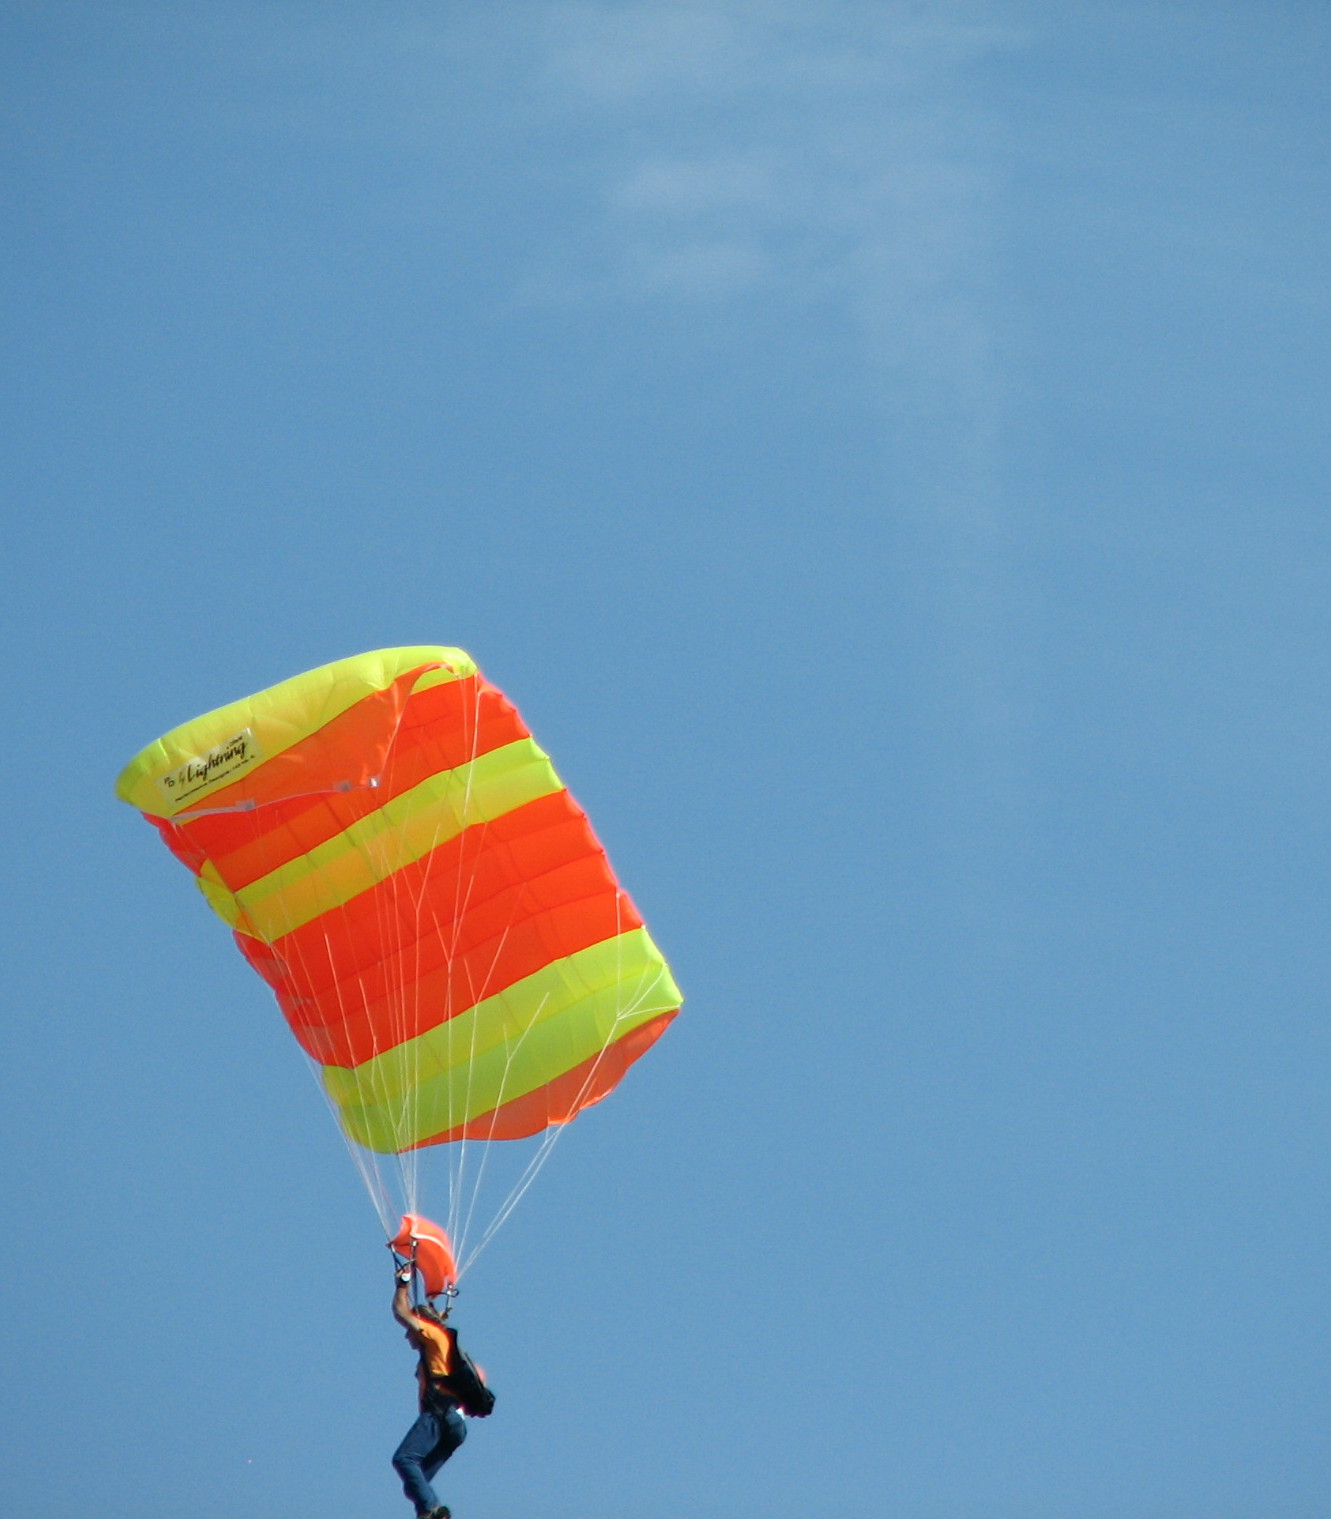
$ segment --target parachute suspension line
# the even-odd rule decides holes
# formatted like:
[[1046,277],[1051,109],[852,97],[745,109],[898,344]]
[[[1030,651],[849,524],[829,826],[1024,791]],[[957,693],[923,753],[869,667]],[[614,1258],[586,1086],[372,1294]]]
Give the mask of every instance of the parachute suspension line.
[[[338,1110],[328,1090],[317,1061],[307,1054],[307,1060],[311,1073],[336,1127],[361,1178],[388,1240],[396,1233],[390,1189],[384,1180],[379,1157],[358,1143],[347,1133]],[[347,1004],[342,988],[342,978],[335,973],[331,935],[326,927],[323,936],[328,963],[334,970],[332,980],[343,1028],[349,1023]]]
[[[387,1238],[394,1232],[391,1199],[380,1168],[379,1158],[355,1142],[345,1129],[339,1112],[327,1088],[318,1062],[306,1052],[306,1065],[344,1145],[360,1177]],[[329,967],[331,984],[337,999],[341,1024],[345,1030],[350,1020],[341,976],[335,963],[332,938],[329,928],[325,926],[322,934],[325,956]],[[311,968],[308,954],[302,949],[298,949],[300,962],[307,979]],[[339,791],[377,789],[373,781],[368,787],[341,787]],[[287,938],[293,925],[289,921],[281,938]],[[331,792],[306,794],[329,796]]]
[[[507,1198],[473,1250],[463,1258],[459,1251],[458,1274],[459,1280],[475,1261],[516,1207],[547,1161],[554,1147],[569,1125],[569,1121],[549,1126],[544,1133],[539,1147]],[[574,1107],[575,1114],[592,1087],[599,1067],[614,1037],[614,1028],[637,1011],[645,997],[647,989],[645,985],[635,998],[617,1012],[609,1034],[581,1086]]]
[[470,1253],[460,1255],[458,1263],[459,1280],[467,1272],[516,1207],[544,1165],[555,1144],[568,1124],[550,1126],[545,1130],[534,1154],[529,1160],[520,1177]]
[[490,1130],[483,1143],[482,1154],[466,1217],[461,1226],[457,1246],[459,1256],[464,1253],[491,1146],[494,1142],[494,1131],[498,1121],[498,1113],[503,1103],[509,1074],[521,1048],[531,1031],[539,1021],[550,994],[546,993],[537,1005],[515,1044],[506,1058],[490,1124]]
[[[478,873],[474,863],[470,871],[464,868],[467,848],[474,846],[473,862],[479,858],[486,845],[488,821],[480,818],[476,837],[472,838],[474,764],[480,748],[482,684],[478,681],[473,694],[470,715],[469,763],[459,810],[459,860],[454,889],[453,924],[460,924],[472,902]],[[482,1170],[467,1195],[466,1180],[469,1157],[466,1119],[471,1109],[479,1020],[472,1018],[461,1115],[452,1110],[450,1097],[449,1126],[451,1132],[461,1118],[464,1130],[455,1147],[449,1146],[448,1232],[450,1239],[457,1240],[465,1207],[469,1215],[479,1195]],[[450,1067],[454,1064],[455,1009],[451,1005],[446,1009]],[[469,983],[467,990],[468,1004],[474,1006],[488,992],[489,972],[479,990]],[[516,908],[511,908],[504,935],[510,930]],[[453,978],[449,977],[449,996],[453,995]]]
[[318,1062],[306,1055],[306,1064],[344,1144],[360,1176],[384,1231],[386,1240],[391,1239],[396,1231],[388,1189],[385,1185],[375,1157],[352,1139],[345,1131],[339,1119],[336,1108],[326,1089],[319,1073]]
[[[454,1221],[458,1232],[450,1236],[456,1239],[459,1257],[463,1254],[477,1205],[483,1189],[484,1178],[498,1120],[498,1112],[503,1103],[509,1074],[528,1035],[539,1020],[550,994],[547,992],[540,1000],[517,1041],[507,1053],[491,1118],[489,1133],[477,1141],[482,1146],[480,1162],[467,1204],[465,1220],[459,1215]],[[514,895],[506,923],[479,987],[469,983],[468,996],[473,1005],[488,996],[491,983],[527,892],[525,881]],[[476,1028],[473,1023],[471,1059],[468,1066],[469,1074],[474,1067]],[[460,1147],[467,1143],[468,1136],[465,1132]]]
[[[407,1046],[411,1069],[402,1084],[400,1143],[395,1159],[407,1212],[417,1212],[421,1158],[417,1145],[423,1046],[414,1036],[425,1025],[445,1024],[448,1065],[453,1065],[453,983],[448,977],[442,1018],[421,1017],[421,975],[430,880],[447,813],[440,813],[427,849],[416,860],[420,876],[415,891],[407,883],[405,837],[397,860],[380,860],[372,873],[389,888],[378,895],[376,905],[380,941],[397,962],[404,992],[388,997],[391,1034],[382,1047]],[[465,866],[472,820],[473,765],[469,763],[461,797],[454,802],[455,830],[459,835],[459,855],[455,881],[454,925],[465,907],[462,884],[468,880],[466,901],[472,889]],[[465,1147],[448,1146],[449,1234],[455,1229],[465,1193],[466,1166]],[[452,943],[433,906],[428,907],[429,925],[449,961],[456,952],[456,928]],[[480,684],[472,700],[468,760],[474,762],[479,752]],[[390,774],[398,735],[394,733],[385,768]],[[451,1089],[448,1127],[461,1116],[453,1112]],[[455,1147],[464,1150],[460,1162],[451,1153]]]
[[[427,897],[429,875],[444,819],[438,816],[428,848],[419,860],[420,880],[414,892],[409,882],[406,832],[399,834],[398,858],[384,862],[384,879],[388,882],[389,899],[378,898],[380,913],[379,940],[398,967],[397,987],[390,995],[392,1038],[388,1045],[406,1048],[412,1069],[403,1093],[401,1131],[397,1137],[395,1158],[405,1212],[419,1212],[421,1155],[410,1141],[418,1132],[420,1078],[423,1054],[418,1035],[423,1025],[421,1014],[421,976],[423,960],[422,905]],[[385,768],[391,775],[406,703],[387,750]]]
[[[380,1168],[378,1157],[355,1142],[343,1127],[340,1115],[322,1077],[319,1062],[302,1048],[305,1065],[361,1178],[387,1238],[395,1232],[391,1199]],[[257,825],[268,804],[243,808],[207,810],[209,815],[243,810],[253,812],[255,825],[253,841],[260,850],[268,868],[275,866],[267,834]],[[332,974],[331,983],[338,1001],[343,1027],[349,1023],[341,977],[336,973],[330,932],[325,928],[323,934],[326,955]],[[332,791],[313,791],[282,800],[306,800],[370,788],[345,784]],[[308,978],[310,967],[306,952],[288,942],[284,947],[288,955],[295,949],[298,963]],[[289,922],[277,937],[286,939],[295,925]]]
[[[438,1020],[422,1013],[422,976],[426,938],[424,931],[430,881],[446,820],[446,811],[437,812],[428,847],[414,860],[420,874],[414,891],[410,884],[411,871],[407,867],[407,835],[400,835],[399,857],[385,868],[392,900],[382,908],[392,919],[381,923],[380,942],[388,946],[398,966],[400,992],[393,997],[393,1038],[386,1045],[406,1048],[411,1068],[400,1095],[402,1100],[402,1124],[396,1158],[406,1212],[420,1212],[420,1181],[423,1156],[417,1145],[422,1098],[421,1091],[425,1048],[418,1036],[425,1026],[434,1027]],[[436,940],[443,945],[446,961],[452,958],[455,945],[450,943],[432,907],[428,915]],[[387,767],[394,763],[402,718],[389,746]],[[476,757],[475,724],[468,759]],[[444,1007],[445,1022],[451,1018],[451,1008]]]
[[[505,1047],[504,1063],[488,1135],[476,1135],[466,1127],[456,1146],[458,1154],[451,1175],[448,1231],[456,1246],[459,1279],[504,1223],[541,1170],[566,1124],[548,1126],[534,1153],[470,1254],[467,1250],[485,1179],[499,1113],[507,1088],[508,1079],[528,1035],[537,1026],[550,993],[546,993],[515,1041]],[[484,999],[528,890],[525,882],[511,900],[507,922],[479,987],[469,982],[467,993],[470,1006]],[[619,1010],[578,1095],[575,1108],[580,1105],[593,1084],[601,1062],[620,1022],[641,1003],[641,996],[630,1011]],[[470,1112],[471,1082],[479,1028],[473,1021],[464,1111]],[[455,908],[458,920],[470,902],[474,879],[470,879],[465,897],[461,896],[461,873]],[[474,1176],[468,1184],[469,1150],[475,1145],[481,1146],[481,1157]],[[622,932],[621,893],[616,895],[616,938]],[[483,848],[488,823],[479,824],[477,849]],[[476,731],[479,735],[479,685],[476,700]],[[464,814],[471,797],[464,800]]]
[[[476,865],[469,871],[463,869],[462,855],[470,843],[475,845],[474,862],[485,848],[488,825],[482,818],[478,837],[472,840],[468,831],[472,825],[474,765],[480,746],[482,686],[478,681],[473,694],[470,715],[471,732],[466,782],[460,808],[461,825],[459,866],[454,889],[453,922],[460,925],[473,900],[477,874]],[[462,1115],[449,1114],[451,1131],[460,1115],[464,1121],[463,1132],[457,1145],[455,1167],[450,1178],[448,1213],[450,1238],[456,1240],[467,1199],[464,1189],[469,1157],[468,1138],[465,1121],[471,1109],[475,1060],[479,1033],[478,1020],[473,1018],[471,1022]],[[455,1026],[453,1019],[455,1009],[448,1008],[450,1036],[450,1051]],[[468,1001],[475,1005],[474,987],[468,986]],[[480,1181],[473,1185],[470,1201],[474,1204]]]
[[[407,1048],[412,1067],[410,1078],[406,1081],[400,1131],[395,1137],[395,1157],[405,1212],[419,1212],[419,1156],[406,1141],[415,1134],[418,1109],[418,1089],[421,1059],[418,1041],[411,1036],[420,1028],[419,1010],[421,957],[420,912],[424,881],[413,894],[406,872],[406,833],[399,836],[397,859],[383,861],[383,880],[388,886],[387,901],[382,892],[378,899],[380,914],[379,942],[398,967],[397,984],[389,994],[392,1010],[390,1046]],[[390,768],[394,762],[397,732],[386,763]]]
[[[397,1212],[415,1210],[416,1195],[415,1156],[411,1156],[410,1169],[404,1167],[401,1153],[392,1157],[406,1209],[401,1211],[384,1174],[385,1159],[352,1138],[343,1125],[342,1118],[313,1057],[308,1057],[312,1075],[362,1180],[388,1241],[398,1232]],[[350,840],[363,862],[371,879],[382,885],[388,876],[391,900],[385,903],[382,893],[376,895],[375,908],[379,942],[392,952],[401,952],[401,942],[394,940],[391,929],[403,921],[396,905],[401,889],[395,861],[389,869],[381,850],[379,857],[351,831]],[[331,989],[337,999],[340,1023],[344,1033],[352,1023],[341,967],[334,960],[334,938],[326,926],[323,936]],[[405,713],[405,702],[396,719],[393,732],[386,748],[383,771],[365,789],[377,789],[391,778],[393,755]],[[390,1022],[400,1040],[406,1028],[406,1013],[400,997],[388,997]],[[376,1057],[387,1046],[376,1038],[372,1040],[371,1055]],[[376,1082],[380,1099],[387,1095],[385,1086]],[[337,910],[345,919],[349,908],[343,903]],[[366,990],[361,982],[362,1002]],[[308,980],[309,962],[304,962]]]
[[[391,1239],[396,1232],[391,1189],[385,1181],[380,1157],[357,1143],[343,1130],[355,1161],[366,1183],[387,1238]],[[388,873],[381,845],[377,856],[368,839],[363,841],[353,830],[349,835],[364,864],[368,878],[381,887]],[[344,978],[339,969],[331,964],[331,941],[328,946],[332,984],[335,990],[343,1030],[348,1031],[352,1023],[343,991]],[[375,892],[374,901],[379,944],[388,944],[387,930],[393,903],[384,904],[381,892]],[[400,710],[385,754],[383,771],[377,781],[391,780],[391,754],[403,721]],[[394,1023],[399,1020],[401,1011],[394,999],[389,997],[389,1017]],[[380,1041],[372,1033],[371,1058],[377,1057],[381,1051]],[[363,972],[358,969],[356,973],[361,1002],[365,999],[366,989],[361,979]],[[350,916],[348,902],[337,909],[345,922]],[[388,888],[395,898],[398,888],[394,879]],[[382,1085],[378,1090],[381,1097],[387,1095]],[[379,1073],[376,1065],[373,1070],[377,1080]]]
[[[445,814],[441,811],[436,822],[429,848],[421,861],[421,876],[410,916],[411,930],[414,936],[415,974],[412,979],[413,990],[412,1029],[418,1030],[427,1024],[433,1026],[440,1020],[431,1015],[423,1016],[420,1001],[423,995],[420,972],[422,968],[426,938],[424,931],[425,905],[431,901],[429,889],[430,875],[436,867]],[[409,1099],[411,1131],[414,1136],[419,1133],[419,1118],[422,1102],[421,1079],[424,1048],[417,1038],[411,1044],[413,1068]],[[450,937],[438,919],[435,907],[430,905],[429,917],[434,939],[443,946],[445,965],[451,964],[456,948],[456,936]],[[451,977],[445,977],[445,1006],[440,1010],[444,1021],[451,1022]],[[414,1178],[418,1176],[423,1160],[422,1153],[413,1146],[409,1153]],[[468,749],[468,761],[476,758],[474,730]],[[451,1045],[451,1029],[447,1039]]]
[[[466,1254],[463,1241],[458,1247],[458,1275],[460,1279],[477,1259],[514,1210],[545,1164],[559,1139],[570,1124],[565,1122],[552,1125],[545,1131],[537,1150],[474,1249]],[[640,1009],[653,980],[645,973],[639,988],[632,998],[621,1000],[608,1033],[579,1090],[573,1109],[576,1115],[593,1086],[599,1068],[620,1024]],[[622,903],[625,895],[620,890],[616,897],[616,919],[617,939],[622,926]],[[622,962],[622,950],[618,954]]]
[[[468,1125],[480,1028],[477,1019],[471,1022],[460,1113],[453,1108],[451,1094],[447,1128],[463,1128],[458,1140],[444,1147],[447,1157],[448,1201],[445,1229],[456,1244],[460,1278],[464,1268],[462,1262],[484,1191],[494,1132],[510,1073],[528,1033],[539,1023],[545,998],[524,1026],[516,1043],[507,1047],[489,1135],[477,1133]],[[485,850],[489,820],[475,817],[472,792],[475,766],[468,764],[462,796],[458,802],[459,855],[454,887],[453,924],[461,923],[472,901],[478,879],[476,868],[467,869],[467,853],[475,860]],[[521,909],[526,905],[527,887],[524,882],[510,901],[507,918],[488,966],[479,976],[469,969],[465,991],[467,1007],[476,1005],[489,995],[493,976]],[[486,1229],[481,1245],[472,1253],[471,1260],[500,1227],[541,1168],[563,1126],[554,1126],[543,1135],[537,1151]],[[479,681],[471,700],[469,760],[475,761],[480,748],[482,685]],[[449,1068],[456,1064],[454,1007],[443,1008]],[[443,930],[432,913],[433,927],[443,940]],[[456,983],[450,977],[447,996],[454,997]],[[478,1162],[472,1153],[480,1146]],[[427,872],[434,861],[426,859]]]
[[[372,889],[375,918],[375,941],[386,958],[400,953],[402,946],[395,936],[394,927],[401,921],[398,907],[402,886],[386,853],[375,861],[366,850],[370,878],[375,884]],[[407,1012],[395,988],[386,985],[382,988],[389,1039],[381,1041],[375,1031],[371,1057],[376,1077],[380,1074],[377,1059],[384,1049],[399,1041],[405,1029]],[[400,715],[384,757],[384,775],[388,794],[393,795],[394,750],[401,725]],[[399,1155],[395,1153],[388,1163],[396,1169],[399,1193],[410,1203],[413,1188],[410,1176],[405,1172]],[[387,1073],[380,1097],[386,1097]],[[390,1224],[390,1238],[396,1233]],[[395,1150],[398,1136],[394,1134]]]

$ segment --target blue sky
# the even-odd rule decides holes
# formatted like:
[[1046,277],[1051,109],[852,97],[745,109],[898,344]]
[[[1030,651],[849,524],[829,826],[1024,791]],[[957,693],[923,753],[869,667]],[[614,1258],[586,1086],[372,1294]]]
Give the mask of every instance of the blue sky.
[[1298,1519],[1328,1510],[1328,1032],[1326,985],[1331,526],[1327,505],[1330,23],[1312,3],[819,3],[83,5],[54,2],[5,9],[5,467],[6,1089],[0,1508],[19,1519],[268,1519],[407,1514],[386,1460],[412,1413],[411,1360],[387,1314],[388,1274],[374,1216],[282,1021],[178,867],[111,790],[120,765],[164,728],[307,667],[385,644],[457,643],[513,698],[591,816],[688,995],[685,1014],[610,1100],[581,1119],[469,1281],[459,1319],[501,1396],[443,1483],[458,1519],[1178,1519]]

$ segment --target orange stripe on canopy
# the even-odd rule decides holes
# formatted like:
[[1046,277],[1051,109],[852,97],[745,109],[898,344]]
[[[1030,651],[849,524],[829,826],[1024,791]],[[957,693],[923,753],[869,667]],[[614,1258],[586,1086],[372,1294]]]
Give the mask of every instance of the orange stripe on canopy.
[[540,966],[641,925],[642,920],[616,882],[603,853],[567,792],[558,793],[470,831],[348,903],[268,945],[239,932],[235,939],[249,963],[270,984],[294,1034],[309,1054],[325,1063],[354,1066],[392,1044],[413,1037],[536,971]]
[[[493,931],[485,924],[495,899],[519,883],[530,902],[553,905],[564,898],[556,873],[575,862],[593,860],[605,883],[615,882],[607,860],[583,814],[565,790],[522,805],[491,822],[471,827],[344,904],[335,915],[329,913],[277,939],[261,954],[253,940],[241,947],[274,987],[298,968],[313,992],[366,972],[384,961],[385,945],[392,944],[395,953],[412,953],[419,938],[434,937],[451,953],[470,948]],[[425,912],[419,904],[427,890],[441,903]],[[457,932],[442,933],[439,925],[456,922]]]
[[[283,775],[266,777],[266,766],[209,800],[207,813],[180,816],[170,826],[188,838],[192,852],[207,858],[233,893],[329,840],[427,778],[530,735],[520,716],[501,694],[474,677],[427,689],[400,705],[393,701],[398,686],[417,677],[414,671],[388,691],[366,698],[335,721],[279,756]],[[340,756],[363,738],[374,760],[350,765]],[[219,811],[229,800],[270,803],[238,811]],[[349,771],[360,777],[350,791],[335,788],[350,782]],[[292,795],[282,793],[282,785],[302,788]]]
[[[502,934],[464,954],[447,954],[446,947],[426,937],[359,978],[346,977],[321,993],[312,993],[299,970],[292,971],[273,989],[291,1029],[306,1051],[323,1064],[354,1066],[461,1013],[555,961],[642,924],[624,894],[614,890],[533,914],[506,927]],[[268,948],[238,935],[238,942],[252,965],[269,979],[270,971],[261,964]],[[330,934],[329,953],[337,946]]]

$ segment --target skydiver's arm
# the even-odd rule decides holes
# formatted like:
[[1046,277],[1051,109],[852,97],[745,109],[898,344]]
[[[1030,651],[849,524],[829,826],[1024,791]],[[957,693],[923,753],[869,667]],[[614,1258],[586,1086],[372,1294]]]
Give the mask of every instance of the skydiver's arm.
[[395,1318],[403,1327],[410,1329],[418,1329],[420,1321],[412,1311],[410,1295],[410,1272],[408,1268],[398,1272],[395,1290],[392,1302],[392,1311]]

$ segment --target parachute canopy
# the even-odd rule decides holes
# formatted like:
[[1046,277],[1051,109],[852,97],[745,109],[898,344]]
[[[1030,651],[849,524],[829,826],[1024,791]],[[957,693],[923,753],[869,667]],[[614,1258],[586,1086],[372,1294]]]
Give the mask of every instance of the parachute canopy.
[[244,957],[273,990],[293,1034],[314,1062],[348,1139],[370,1151],[388,1155],[457,1140],[518,1138],[561,1124],[606,1095],[674,1017],[682,996],[581,811],[511,705],[458,648],[412,647],[377,651],[323,666],[177,727],[142,751],[119,776],[118,795],[144,813],[229,926]]

